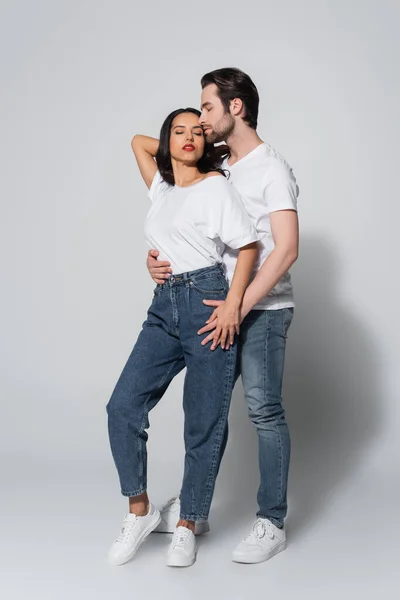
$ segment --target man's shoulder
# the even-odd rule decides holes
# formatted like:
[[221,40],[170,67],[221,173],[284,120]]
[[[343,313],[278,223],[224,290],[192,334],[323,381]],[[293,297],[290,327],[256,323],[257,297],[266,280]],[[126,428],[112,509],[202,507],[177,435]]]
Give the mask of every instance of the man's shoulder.
[[285,158],[274,148],[268,144],[264,143],[263,151],[261,155],[261,162],[265,169],[267,176],[272,177],[283,177],[287,176],[292,177],[293,175],[293,170]]

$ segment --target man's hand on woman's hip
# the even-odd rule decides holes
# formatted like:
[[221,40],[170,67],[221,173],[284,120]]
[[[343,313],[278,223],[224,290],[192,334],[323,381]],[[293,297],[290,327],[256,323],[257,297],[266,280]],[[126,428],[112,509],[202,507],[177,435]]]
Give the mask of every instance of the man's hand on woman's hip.
[[158,284],[163,284],[172,272],[169,261],[159,261],[157,258],[160,252],[154,249],[150,249],[148,253],[147,258],[146,264],[149,272],[153,280]]

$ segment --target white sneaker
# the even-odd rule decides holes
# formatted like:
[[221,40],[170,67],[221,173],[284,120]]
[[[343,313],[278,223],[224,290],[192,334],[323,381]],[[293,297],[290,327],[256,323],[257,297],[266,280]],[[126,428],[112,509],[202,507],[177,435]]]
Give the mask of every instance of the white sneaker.
[[235,549],[232,554],[232,561],[242,563],[259,563],[268,560],[286,548],[286,535],[285,530],[277,527],[267,519],[258,518],[255,522],[250,533]]
[[[160,508],[161,518],[160,523],[154,531],[158,533],[174,533],[178,522],[180,518],[180,498],[172,498]],[[208,520],[203,520],[195,522],[195,535],[201,535],[210,531],[210,528]]]
[[194,534],[190,529],[181,526],[176,528],[167,555],[167,566],[176,567],[187,567],[193,565],[196,559],[197,548]]
[[127,513],[124,518],[120,534],[109,550],[108,555],[108,561],[113,565],[121,565],[129,561],[134,555],[141,544],[150,533],[156,528],[159,523],[161,518],[158,510],[154,505],[150,504],[149,511],[147,515],[139,517],[131,513]]

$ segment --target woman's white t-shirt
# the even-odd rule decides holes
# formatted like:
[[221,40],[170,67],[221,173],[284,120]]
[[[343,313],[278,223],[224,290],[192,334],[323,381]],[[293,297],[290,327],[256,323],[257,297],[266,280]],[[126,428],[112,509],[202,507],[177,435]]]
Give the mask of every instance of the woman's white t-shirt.
[[225,248],[238,249],[252,242],[258,241],[259,237],[256,230],[247,214],[239,194],[223,175],[210,176],[197,183],[187,187],[173,186],[166,183],[157,170],[148,194],[152,204],[145,222],[145,239],[151,248],[156,248],[160,253],[157,259],[169,261],[174,274],[191,271],[221,263]]

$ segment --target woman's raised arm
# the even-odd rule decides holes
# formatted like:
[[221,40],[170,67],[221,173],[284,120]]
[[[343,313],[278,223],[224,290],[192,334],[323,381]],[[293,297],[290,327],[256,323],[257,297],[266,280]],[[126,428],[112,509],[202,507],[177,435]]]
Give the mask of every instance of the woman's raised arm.
[[156,172],[157,170],[157,166],[154,158],[158,150],[159,145],[159,141],[158,139],[142,135],[135,135],[132,140],[131,145],[133,151],[142,177],[148,188],[150,188]]

